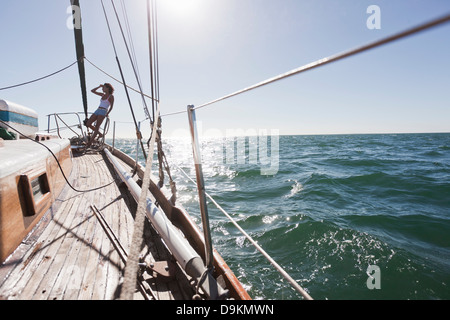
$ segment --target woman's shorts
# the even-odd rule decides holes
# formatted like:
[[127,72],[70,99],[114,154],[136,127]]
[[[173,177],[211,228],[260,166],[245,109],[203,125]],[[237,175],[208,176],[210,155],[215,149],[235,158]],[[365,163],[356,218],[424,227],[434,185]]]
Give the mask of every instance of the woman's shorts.
[[94,113],[94,115],[101,116],[106,116],[107,111],[106,109],[98,108]]

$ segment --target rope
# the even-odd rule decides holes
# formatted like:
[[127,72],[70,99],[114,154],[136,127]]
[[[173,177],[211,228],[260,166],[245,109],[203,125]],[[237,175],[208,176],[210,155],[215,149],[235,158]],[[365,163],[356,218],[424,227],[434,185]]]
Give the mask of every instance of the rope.
[[[156,135],[157,126],[154,126],[149,149],[149,155],[146,162],[146,168],[144,173],[140,196],[138,204],[134,226],[132,241],[130,248],[130,252],[128,257],[124,274],[124,279],[120,299],[123,300],[132,300],[136,286],[136,282],[139,265],[138,262],[141,245],[143,240],[143,236],[147,195],[150,185],[151,170],[153,157],[153,153]],[[159,104],[157,104],[157,116],[159,116]]]
[[[109,74],[105,71],[96,65],[92,62],[86,57],[83,58],[88,62],[94,67],[107,76],[119,83],[126,86],[129,89],[146,97],[150,99],[154,99],[152,97],[148,95],[143,92],[136,89],[130,86],[125,84],[121,81],[113,76]],[[158,102],[160,101],[156,100],[154,100]]]
[[4,90],[13,88],[25,85],[42,80],[57,74],[69,68],[77,63],[79,61],[76,61],[71,64],[57,71],[42,77],[29,81],[1,88],[0,89],[0,90]]
[[[265,80],[246,88],[237,91],[219,98],[195,107],[194,110],[199,109],[235,96],[275,82],[298,74],[310,70],[357,54],[409,36],[445,23],[450,22],[450,13],[448,13],[442,17],[409,29],[404,31],[382,39],[359,47],[318,60],[287,72]],[[179,114],[187,112],[186,110],[163,114],[161,117]]]
[[[277,270],[304,298],[308,300],[312,300],[312,298],[288,273],[270,257],[270,255],[265,252],[263,248],[258,245],[256,241],[252,239],[250,235],[248,235],[228,213],[212,198],[209,194],[205,192],[206,195],[213,203],[232,223],[253,245]],[[192,183],[197,184],[185,171],[175,164],[175,167],[181,171]]]
[[[124,277],[124,282],[122,287],[121,300],[131,300],[136,287],[136,282],[139,265],[138,264],[140,249],[143,239],[146,206],[147,200],[147,194],[149,190],[151,177],[151,171],[154,148],[157,137],[157,132],[160,131],[160,108],[159,101],[156,105],[156,115],[154,110],[155,100],[152,98],[153,114],[153,126],[150,140],[148,144],[149,150],[149,155],[146,161],[146,167],[143,178],[136,216],[131,246],[130,253],[125,270]],[[154,98],[154,88],[153,77],[154,73],[152,57],[155,53],[152,49],[151,35],[149,29],[150,62],[152,89],[152,95]],[[158,158],[160,162],[160,173],[161,171],[161,161],[160,134],[158,134]],[[148,17],[150,17],[150,11],[149,2],[147,2],[148,6]]]

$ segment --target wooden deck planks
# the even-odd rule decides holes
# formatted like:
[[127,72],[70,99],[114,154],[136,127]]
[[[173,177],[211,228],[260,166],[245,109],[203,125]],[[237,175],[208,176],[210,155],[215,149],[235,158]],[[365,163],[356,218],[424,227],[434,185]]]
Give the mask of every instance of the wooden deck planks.
[[[48,242],[48,248],[44,260],[39,263],[33,273],[32,283],[26,286],[19,296],[20,299],[46,299],[55,284],[61,285],[56,279],[65,279],[63,282],[67,282],[67,277],[71,275],[67,273],[75,267],[73,265],[69,267],[65,265],[66,259],[74,255],[77,249],[76,245],[81,235],[80,233],[83,228],[84,221],[83,216],[79,214],[79,207],[86,202],[86,193],[70,193],[65,207],[60,208],[56,214],[53,221],[58,225],[51,234],[42,234],[41,239]],[[83,185],[78,180],[71,183],[76,188],[83,188]]]
[[[113,183],[101,191],[78,193],[72,190],[63,193],[66,197],[44,231],[36,241],[37,249],[30,249],[0,287],[1,296],[11,299],[113,299],[119,282],[120,273],[124,266],[98,222],[90,207],[91,203],[100,208],[104,207],[103,213],[113,229],[118,230],[118,234],[125,238],[123,245],[128,246],[128,236],[133,219],[129,211],[121,210],[122,207],[117,185]],[[99,153],[74,158],[74,173],[78,173],[77,177],[71,176],[73,187],[81,190],[95,187],[109,183],[114,179]]]
[[[39,286],[31,299],[57,299],[66,294],[66,290],[74,290],[76,279],[76,273],[80,272],[79,266],[75,263],[83,241],[85,241],[86,231],[90,219],[88,215],[84,214],[85,203],[89,201],[89,193],[82,193],[73,203],[71,210],[60,214],[69,214],[73,213],[74,217],[71,224],[66,227],[64,225],[60,230],[59,237],[63,240],[59,247],[50,267],[43,277]],[[75,187],[79,189],[84,188],[76,182]],[[21,298],[29,298],[26,295]]]
[[17,296],[17,298],[25,299],[33,295],[45,274],[45,271],[50,267],[52,260],[63,240],[67,229],[73,221],[73,215],[62,215],[61,212],[66,212],[70,211],[75,201],[79,201],[79,197],[73,197],[65,203],[55,215],[53,220],[50,221],[49,224],[37,241],[43,243],[37,253],[31,256],[27,257],[27,259],[31,258],[28,264],[24,264],[20,269],[21,272],[17,275],[18,281],[14,285],[15,277],[10,277],[10,281],[13,287],[11,294],[13,296]]
[[[117,177],[101,153],[90,153],[80,156],[74,156],[72,172],[70,178],[71,183],[76,189],[84,190],[110,184],[96,191],[86,192],[76,192],[67,185],[44,220],[48,220],[39,235],[34,235],[24,242],[23,253],[20,257],[12,255],[7,261],[8,267],[14,266],[5,279],[0,279],[0,297],[8,299],[56,299],[108,300],[118,298],[118,290],[125,265],[92,210],[91,205],[97,207],[125,249],[129,251],[134,225],[134,215],[136,204],[124,186],[117,182],[110,183]],[[149,286],[154,292],[157,299],[191,299],[181,287],[186,286],[187,281],[182,271],[178,270],[177,277],[170,283],[146,274]],[[148,254],[145,261],[173,260],[157,234],[146,221],[146,245],[143,250]],[[142,298],[142,294],[136,293],[135,298]],[[0,271],[6,266],[1,265]],[[32,247],[29,242],[35,242]],[[123,167],[128,167],[124,162]]]

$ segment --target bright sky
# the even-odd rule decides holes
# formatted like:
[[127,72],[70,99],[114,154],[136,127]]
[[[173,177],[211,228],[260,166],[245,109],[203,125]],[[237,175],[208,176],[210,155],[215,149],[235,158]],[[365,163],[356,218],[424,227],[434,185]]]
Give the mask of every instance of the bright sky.
[[[188,104],[199,105],[311,62],[379,39],[446,14],[450,13],[450,0],[320,0],[166,0],[158,2],[159,54],[161,114],[184,110]],[[302,74],[198,110],[197,115],[204,133],[213,130],[225,134],[227,130],[277,130],[282,134],[375,133],[384,132],[450,132],[450,22],[442,26],[356,56]],[[40,0],[3,0],[0,6],[0,37],[2,45],[0,52],[0,88],[41,77],[68,65],[76,60],[73,31],[67,27],[67,20],[71,18],[70,1]],[[0,92],[0,97],[35,109],[40,115],[40,129],[47,129],[46,115],[55,112],[83,111],[77,67],[73,66],[64,72],[40,82]],[[120,77],[102,9],[100,0],[81,0],[82,23],[86,58],[116,77]],[[115,86],[116,103],[110,116],[112,121],[131,122],[116,124],[119,136],[135,137],[131,114],[123,86],[86,64],[89,111],[94,112],[99,103],[99,98],[88,91],[101,83],[110,82]],[[146,1],[125,0],[144,91],[150,94],[150,84],[146,11]],[[137,88],[110,0],[104,0],[113,29],[119,56],[128,84]],[[163,117],[163,136],[187,132],[188,122],[186,114]],[[369,29],[366,23],[372,14],[366,11],[371,4],[380,7],[380,29]],[[145,119],[140,95],[129,91],[138,120]],[[142,124],[144,136],[148,137],[148,121]],[[115,0],[116,6],[122,16],[121,1]]]

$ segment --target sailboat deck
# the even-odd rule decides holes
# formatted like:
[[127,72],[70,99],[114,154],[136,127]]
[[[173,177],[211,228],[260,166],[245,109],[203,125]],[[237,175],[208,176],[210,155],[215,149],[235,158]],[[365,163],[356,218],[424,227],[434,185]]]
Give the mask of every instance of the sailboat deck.
[[[133,230],[136,204],[125,186],[121,185],[104,155],[95,152],[73,157],[73,168],[69,179],[74,188],[84,190],[106,185],[106,187],[90,192],[76,192],[67,185],[42,220],[18,248],[0,267],[0,299],[87,299],[104,300],[117,299],[120,293],[120,286],[125,265],[104,228],[93,211],[92,205],[98,209],[125,249],[129,251]],[[145,274],[148,298],[168,300],[173,299],[191,299],[185,276],[181,269],[176,268],[176,274],[171,281],[158,277],[155,273]],[[148,254],[146,260],[162,261],[171,259],[167,250],[154,230],[147,223],[143,250]],[[144,295],[136,290],[135,299],[143,299]],[[124,168],[133,169],[123,163]]]

